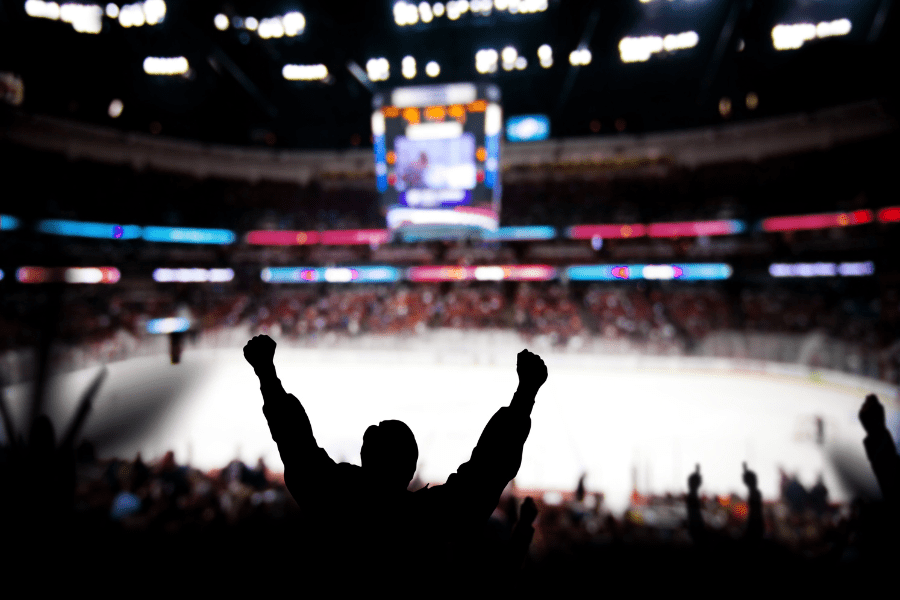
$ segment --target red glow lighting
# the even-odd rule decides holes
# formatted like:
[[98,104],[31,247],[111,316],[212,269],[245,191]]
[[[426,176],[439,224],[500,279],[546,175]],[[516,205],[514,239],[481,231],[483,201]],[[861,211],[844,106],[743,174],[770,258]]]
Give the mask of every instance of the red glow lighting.
[[248,244],[259,245],[307,245],[319,243],[319,233],[312,231],[295,231],[257,230],[248,232],[246,239]]
[[374,229],[370,230],[332,230],[320,232],[320,243],[327,245],[355,245],[382,244],[387,242],[389,238],[389,232],[385,229]]
[[895,222],[900,221],[900,207],[888,207],[880,210],[878,214],[878,220],[882,222]]
[[42,267],[22,267],[17,270],[16,276],[18,281],[22,283],[43,283],[50,280],[50,270]]
[[734,225],[731,221],[725,220],[719,220],[717,221],[698,221],[657,223],[649,225],[648,234],[651,237],[680,237],[703,236],[728,235],[734,233]]
[[628,266],[622,266],[618,267],[612,267],[612,273],[615,278],[620,279],[626,280],[630,278],[630,272]]
[[865,224],[873,221],[872,210],[864,209],[846,213],[831,213],[767,218],[762,221],[762,229],[768,232],[789,231],[811,229],[820,229]]
[[556,278],[556,269],[549,265],[496,265],[492,266],[431,266],[413,267],[407,270],[407,276],[410,281],[431,282],[472,280],[487,281],[498,281],[502,280],[517,281],[548,281]]
[[570,227],[568,231],[570,239],[590,239],[596,236],[605,239],[623,239],[637,237],[643,237],[646,233],[646,229],[644,225],[640,224],[605,224],[603,225],[582,225]]

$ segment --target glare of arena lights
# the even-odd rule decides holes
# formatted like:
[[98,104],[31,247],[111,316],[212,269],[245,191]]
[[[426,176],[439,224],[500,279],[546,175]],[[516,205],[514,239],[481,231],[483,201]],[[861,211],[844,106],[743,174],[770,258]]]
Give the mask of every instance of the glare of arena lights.
[[64,22],[71,24],[74,30],[80,33],[98,34],[102,29],[102,23],[103,11],[99,5],[87,5],[71,3],[64,3],[60,8],[60,14],[59,19]]
[[512,63],[517,59],[518,54],[515,48],[511,46],[507,46],[502,50],[501,57],[504,63]]
[[146,0],[143,4],[143,12],[145,16],[147,24],[154,25],[162,22],[165,16],[167,8],[164,0]]
[[24,7],[27,15],[36,18],[43,18],[51,20],[58,20],[60,16],[60,6],[55,2],[44,2],[41,0],[26,0]]
[[543,68],[550,68],[553,63],[553,55],[552,48],[547,44],[542,44],[538,49],[537,53],[540,63]]
[[214,24],[217,29],[221,31],[225,31],[229,27],[230,23],[229,19],[226,15],[219,13],[214,18]]
[[470,7],[472,12],[476,12],[481,14],[487,16],[491,14],[493,8],[493,4],[492,0],[472,0]]
[[671,51],[692,48],[696,46],[699,41],[699,35],[694,31],[687,31],[677,34],[668,34],[663,39],[663,48],[667,51]]
[[67,283],[86,283],[93,284],[101,282],[103,279],[103,272],[97,268],[70,268],[65,270],[64,278]]
[[383,81],[389,79],[389,63],[387,59],[382,57],[369,59],[366,64],[366,69],[369,79],[373,81]]
[[443,3],[438,2],[433,5],[432,10],[434,16],[439,17],[443,16],[445,11],[445,7]]
[[758,106],[759,102],[758,95],[754,92],[750,92],[746,95],[745,102],[746,105],[749,110],[755,110]]
[[177,75],[186,73],[189,68],[188,60],[182,56],[177,57],[146,57],[143,64],[144,71],[148,74],[153,75]]
[[257,32],[260,37],[264,39],[277,38],[282,38],[285,34],[285,30],[282,21],[280,17],[263,18],[259,23]]
[[425,70],[426,74],[430,77],[437,77],[440,72],[440,68],[439,64],[435,61],[431,61],[427,63]]
[[123,102],[119,99],[113,99],[110,104],[108,108],[108,113],[111,118],[118,118],[122,114],[124,107]]
[[527,59],[523,56],[518,56],[513,66],[518,70],[524,70],[527,66]]
[[145,17],[143,9],[140,4],[131,4],[127,5],[123,5],[119,11],[118,20],[121,26],[125,28],[134,27],[139,27],[145,25]]
[[829,22],[821,22],[816,25],[816,37],[821,38],[846,35],[850,33],[852,25],[849,19],[844,18]]
[[116,19],[119,14],[119,8],[116,4],[112,3],[108,3],[105,8],[105,12],[106,16],[112,19]]
[[485,135],[492,135],[497,134],[501,131],[502,125],[502,110],[499,104],[491,103],[486,107],[485,116]]
[[569,56],[569,61],[572,66],[584,66],[590,64],[592,56],[590,50],[586,48],[581,48],[571,52]]
[[496,72],[499,55],[495,49],[482,49],[477,52],[475,57],[476,69],[478,72],[483,74]]
[[386,127],[385,119],[383,113],[379,111],[375,111],[377,112],[373,112],[371,119],[371,124],[372,134],[376,136],[380,135],[384,135]]
[[417,23],[419,19],[419,11],[415,4],[401,0],[393,5],[393,12],[395,23],[400,26],[413,25]]
[[248,30],[253,31],[257,30],[259,25],[259,21],[254,17],[250,16],[244,20],[244,27]]
[[305,30],[306,22],[305,16],[301,13],[296,11],[292,11],[285,14],[282,19],[285,35],[292,37],[300,34]]
[[414,57],[410,56],[405,56],[402,60],[401,66],[402,74],[406,79],[413,79],[416,75],[416,62]]
[[419,4],[418,9],[419,14],[421,19],[423,23],[429,23],[433,20],[433,15],[431,7],[428,3],[423,1]]
[[456,20],[460,18],[462,11],[458,4],[455,0],[450,0],[446,5],[447,17],[451,20]]
[[719,102],[718,107],[719,112],[722,117],[726,117],[730,116],[732,109],[732,103],[730,99],[724,96]]
[[325,79],[328,75],[328,70],[326,66],[322,64],[307,65],[287,64],[282,68],[282,74],[285,79],[294,81],[299,80],[308,81]]
[[839,19],[828,22],[821,22],[817,24],[808,23],[778,24],[772,30],[771,35],[775,50],[791,50],[800,48],[806,42],[814,39],[846,35],[850,33],[852,25],[849,19]]

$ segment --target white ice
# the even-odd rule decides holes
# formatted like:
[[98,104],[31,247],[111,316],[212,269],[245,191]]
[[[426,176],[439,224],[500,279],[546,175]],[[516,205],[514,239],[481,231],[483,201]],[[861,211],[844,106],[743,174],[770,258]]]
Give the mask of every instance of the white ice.
[[[622,510],[634,485],[641,492],[683,492],[688,474],[700,463],[705,493],[744,493],[741,467],[743,460],[757,472],[764,497],[778,496],[779,466],[810,486],[821,473],[834,500],[848,500],[824,449],[844,446],[859,464],[866,464],[857,412],[867,390],[791,377],[709,370],[661,370],[614,367],[599,356],[594,367],[574,366],[548,355],[549,379],[539,394],[532,416],[532,426],[516,483],[519,488],[571,490],[584,472],[589,491],[604,491],[610,509]],[[516,387],[515,354],[493,364],[394,361],[388,353],[353,354],[280,348],[275,361],[284,387],[304,402],[318,442],[334,459],[357,463],[365,427],[386,419],[403,419],[416,434],[420,453],[419,477],[438,484],[467,459],[490,415],[510,400]],[[170,365],[165,355],[113,363],[93,411],[98,415],[111,406],[137,402],[143,388],[169,385],[176,397],[153,433],[124,442],[115,451],[128,458],[140,451],[149,460],[171,449],[178,459],[203,469],[222,467],[235,456],[252,464],[261,456],[274,471],[283,467],[261,411],[262,399],[254,373],[237,349],[187,350],[180,365]],[[51,397],[70,407],[97,369],[70,374],[51,388]],[[815,417],[824,419],[826,446],[815,444]],[[21,386],[8,395],[21,416],[25,389]]]

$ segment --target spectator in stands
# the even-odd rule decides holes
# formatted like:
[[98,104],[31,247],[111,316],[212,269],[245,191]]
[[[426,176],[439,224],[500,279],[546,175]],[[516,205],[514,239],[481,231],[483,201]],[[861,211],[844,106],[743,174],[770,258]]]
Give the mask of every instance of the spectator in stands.
[[859,418],[867,434],[864,442],[865,450],[874,471],[885,500],[896,507],[900,502],[900,458],[893,440],[887,428],[884,408],[875,394],[870,394],[866,398],[859,412]]
[[[285,393],[277,376],[273,362],[276,343],[267,336],[257,336],[248,342],[243,353],[260,379],[266,419],[285,465],[285,483],[302,510],[315,516],[308,529],[315,546],[303,542],[307,562],[323,569],[346,563],[366,576],[393,579],[414,573],[424,577],[455,572],[463,576],[478,565],[468,564],[464,549],[480,526],[489,518],[508,482],[516,475],[522,460],[522,449],[530,429],[530,415],[537,393],[548,375],[542,359],[524,349],[518,356],[519,387],[508,407],[501,408],[490,420],[468,462],[451,475],[445,485],[408,492],[407,488],[416,468],[418,457],[417,443],[408,426],[400,421],[383,421],[366,429],[361,450],[362,467],[334,462],[322,448],[318,447],[304,408],[295,396]],[[323,497],[323,489],[333,489],[333,496]],[[361,489],[366,491],[368,498],[360,499]],[[311,569],[306,576],[322,573]]]

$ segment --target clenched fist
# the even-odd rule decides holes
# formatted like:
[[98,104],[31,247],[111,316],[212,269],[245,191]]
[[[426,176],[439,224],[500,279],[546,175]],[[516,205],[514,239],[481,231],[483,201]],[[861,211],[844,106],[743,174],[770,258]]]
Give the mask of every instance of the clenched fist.
[[690,493],[696,494],[700,487],[702,483],[702,477],[700,473],[700,465],[697,463],[695,471],[689,476],[688,481],[688,485]]
[[548,375],[546,366],[541,358],[537,355],[527,350],[523,350],[517,356],[517,371],[520,387],[536,392],[545,382]]
[[747,464],[745,461],[743,464],[743,481],[748,488],[751,492],[757,489],[758,483],[756,474],[752,471],[747,468]]
[[859,412],[859,418],[867,433],[872,434],[886,428],[886,420],[884,407],[879,401],[876,395],[870,393],[866,398]]
[[244,346],[243,351],[246,361],[257,370],[273,365],[274,355],[276,347],[276,342],[266,335],[258,335],[253,338]]

